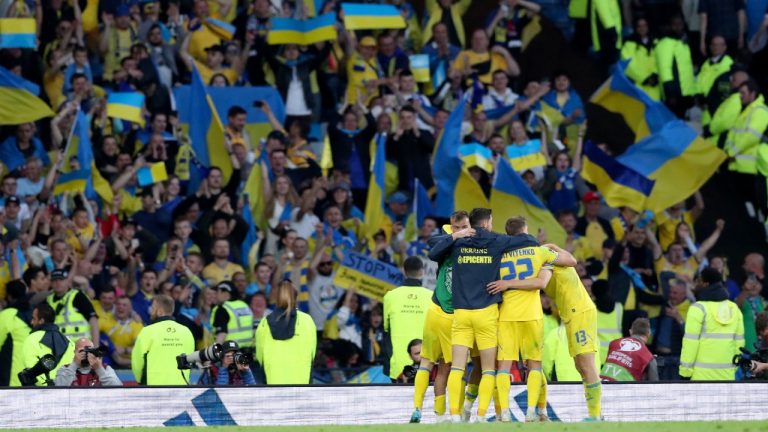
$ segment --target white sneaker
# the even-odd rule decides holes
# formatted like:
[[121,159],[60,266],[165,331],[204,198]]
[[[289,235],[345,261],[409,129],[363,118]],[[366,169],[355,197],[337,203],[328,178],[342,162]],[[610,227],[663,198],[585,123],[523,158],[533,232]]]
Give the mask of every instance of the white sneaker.
[[489,423],[488,419],[484,416],[476,416],[471,423]]
[[532,413],[527,413],[525,419],[525,421],[530,423],[535,422],[539,422],[539,415],[534,412]]
[[455,423],[462,423],[463,421],[463,419],[461,415],[451,415],[450,418],[450,422]]
[[509,410],[502,411],[500,419],[501,422],[512,422],[512,415],[510,410],[508,409]]
[[447,423],[451,422],[451,419],[449,415],[436,415],[436,423]]
[[461,417],[462,421],[464,422],[468,422],[471,418],[474,401],[465,401],[462,412]]

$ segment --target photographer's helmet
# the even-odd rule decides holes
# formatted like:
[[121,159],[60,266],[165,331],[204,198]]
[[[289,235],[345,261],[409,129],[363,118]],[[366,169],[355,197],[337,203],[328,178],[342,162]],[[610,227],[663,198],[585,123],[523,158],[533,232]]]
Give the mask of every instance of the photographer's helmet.
[[239,346],[237,342],[233,341],[225,341],[222,345],[223,349],[222,353],[225,353],[235,351],[239,351]]

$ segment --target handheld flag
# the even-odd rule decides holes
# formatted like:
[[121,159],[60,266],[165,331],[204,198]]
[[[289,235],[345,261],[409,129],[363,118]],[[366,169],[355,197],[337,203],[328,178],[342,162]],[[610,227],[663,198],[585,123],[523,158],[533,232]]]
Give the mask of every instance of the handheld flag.
[[36,121],[42,118],[55,116],[53,112],[44,101],[37,97],[40,90],[38,86],[14,74],[10,71],[0,66],[0,109],[0,124],[7,125],[12,125]]
[[224,40],[229,41],[233,39],[236,29],[233,25],[225,21],[220,20],[208,17],[205,22],[205,23],[210,30],[219,37]]
[[308,45],[319,42],[329,40],[335,40],[337,37],[337,31],[335,26],[336,20],[335,14],[329,13],[320,16],[316,18],[304,21],[287,18],[271,18],[272,27],[267,36],[268,43],[272,45],[283,44],[291,44]]
[[36,22],[34,18],[0,18],[0,48],[26,48],[37,49]]
[[395,6],[391,5],[341,3],[345,27],[348,30],[381,29],[400,29],[406,27],[405,20]]
[[530,233],[535,235],[539,229],[543,229],[549,242],[562,245],[566,239],[566,233],[552,214],[541,202],[517,173],[506,160],[501,158],[497,166],[497,172],[491,193],[490,206],[493,212],[494,231],[505,233],[505,225],[508,218],[515,216],[524,216],[527,221]]
[[418,234],[418,230],[423,224],[426,217],[434,214],[435,213],[433,204],[429,197],[428,192],[421,183],[418,178],[414,178],[414,193],[412,203],[413,212],[408,217],[406,225],[406,231],[405,238],[412,241],[417,239]]
[[90,177],[88,170],[80,169],[80,170],[64,173],[60,175],[54,187],[53,194],[56,195],[60,195],[67,192],[80,192],[85,190],[87,182]]
[[541,141],[538,139],[532,139],[521,145],[513,144],[507,146],[507,155],[514,170],[518,172],[523,172],[531,168],[547,165],[545,157],[541,150]]
[[252,263],[251,256],[251,250],[258,242],[258,238],[254,221],[250,210],[249,195],[245,194],[245,203],[243,211],[243,219],[248,227],[245,238],[243,240],[241,247],[241,263],[248,272],[252,272],[255,263]]
[[163,162],[158,162],[145,167],[140,168],[137,173],[137,178],[139,186],[143,187],[151,185],[168,179],[165,163]]
[[365,208],[364,234],[366,238],[372,239],[374,235],[383,226],[387,216],[384,210],[385,206],[385,168],[386,162],[385,153],[387,134],[382,132],[378,137],[374,154]]
[[[59,194],[68,191],[83,191],[83,185],[87,198],[94,199],[98,196],[105,202],[111,203],[113,196],[112,189],[109,183],[104,179],[96,168],[90,138],[90,129],[88,120],[84,113],[78,110],[69,141],[65,151],[65,164],[63,168],[64,174],[60,175],[54,190],[54,194]],[[76,156],[80,166],[78,170],[70,170],[69,158]]]
[[108,96],[107,105],[107,116],[121,119],[136,123],[143,126],[145,121],[142,112],[145,96],[139,92],[118,92],[112,93]]
[[492,160],[493,158],[492,152],[489,148],[477,143],[472,144],[462,144],[459,149],[460,154],[465,166],[469,168],[476,166],[488,173],[492,174],[494,169]]
[[430,76],[429,59],[428,55],[422,54],[415,55],[410,55],[409,58],[410,68],[417,83],[426,83],[430,81]]

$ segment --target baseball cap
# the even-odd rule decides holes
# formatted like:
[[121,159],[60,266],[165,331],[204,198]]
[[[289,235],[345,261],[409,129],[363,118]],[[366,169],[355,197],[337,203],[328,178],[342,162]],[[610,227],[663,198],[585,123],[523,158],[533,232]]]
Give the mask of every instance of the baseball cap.
[[592,191],[588,191],[590,192],[585,193],[582,199],[584,203],[588,203],[594,201],[600,201],[600,195],[598,192]]
[[225,341],[222,345],[222,352],[224,353],[233,351],[237,351],[239,350],[239,346],[237,342],[235,341],[227,340],[229,341]]
[[53,281],[60,280],[64,280],[68,278],[68,271],[63,269],[56,269],[51,272],[50,276],[50,280]]
[[390,203],[401,204],[407,204],[408,200],[408,198],[405,193],[401,192],[397,192],[393,193],[389,198],[388,202]]
[[12,203],[18,205],[20,205],[21,202],[18,196],[13,195],[8,197],[5,199],[5,203],[6,207],[7,205]]
[[223,290],[231,293],[232,292],[234,291],[234,287],[232,285],[229,281],[223,281],[218,284],[216,288],[219,291]]
[[121,4],[123,5],[118,6],[115,13],[115,17],[125,17],[130,16],[130,6],[126,4]]
[[124,227],[128,225],[133,225],[135,228],[137,225],[136,220],[131,217],[124,217],[120,225]]
[[373,47],[377,47],[377,44],[375,39],[371,36],[365,36],[360,40],[359,45],[362,46]]

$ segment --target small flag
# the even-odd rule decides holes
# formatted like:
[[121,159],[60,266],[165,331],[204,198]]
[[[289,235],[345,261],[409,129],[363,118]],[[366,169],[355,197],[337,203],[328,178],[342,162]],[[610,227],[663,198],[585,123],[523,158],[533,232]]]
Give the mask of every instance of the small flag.
[[233,39],[236,29],[233,25],[227,22],[220,20],[212,18],[206,18],[206,25],[211,31],[222,39],[229,41]]
[[395,6],[391,5],[361,4],[347,3],[342,3],[342,9],[344,16],[344,22],[346,30],[381,29],[400,29],[406,27],[405,20]]
[[157,162],[139,169],[137,173],[137,179],[140,187],[142,187],[154,184],[168,179],[165,163],[163,162]]
[[85,190],[88,179],[90,179],[90,170],[86,169],[80,169],[80,170],[64,173],[60,175],[54,188],[53,195],[60,195],[67,192],[81,192]]
[[472,144],[464,144],[460,146],[459,150],[461,158],[467,168],[476,166],[490,174],[493,173],[492,151],[488,148],[478,143]]
[[267,36],[269,44],[273,45],[282,44],[292,44],[307,45],[328,40],[334,40],[337,38],[336,21],[336,17],[334,13],[327,13],[316,18],[304,21],[286,18],[273,18],[271,21],[272,27]]
[[418,54],[409,56],[410,68],[417,83],[425,83],[430,81],[429,59],[428,55],[422,54]]
[[126,120],[144,126],[144,118],[142,114],[142,109],[145,97],[141,92],[118,92],[109,94],[107,104],[107,116]]
[[29,48],[34,49],[37,47],[36,22],[34,18],[2,18],[0,21],[0,48]]

